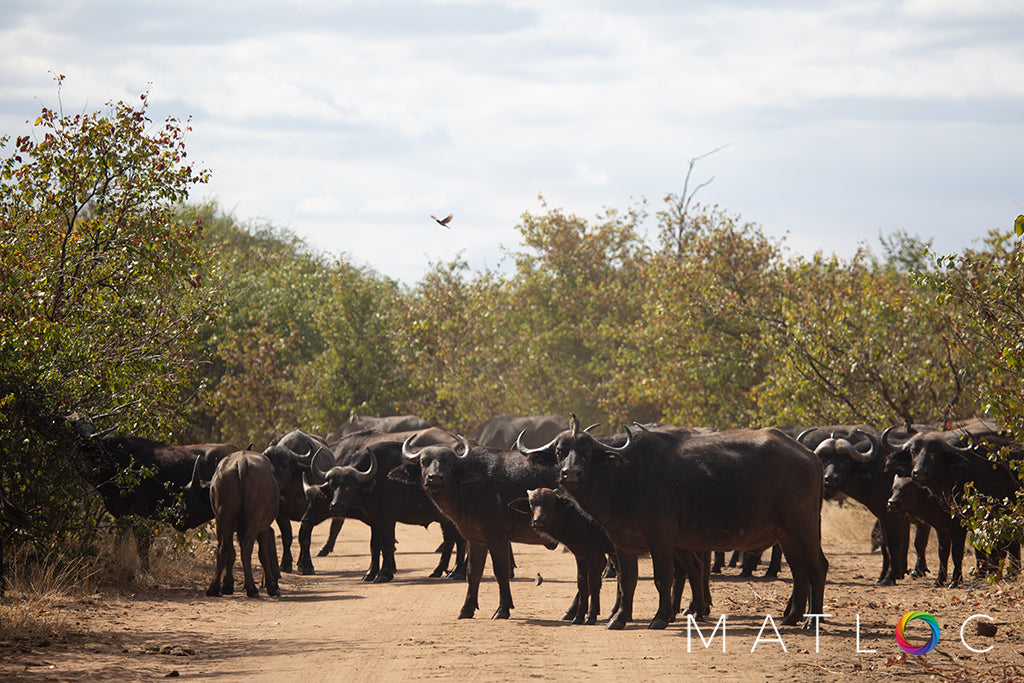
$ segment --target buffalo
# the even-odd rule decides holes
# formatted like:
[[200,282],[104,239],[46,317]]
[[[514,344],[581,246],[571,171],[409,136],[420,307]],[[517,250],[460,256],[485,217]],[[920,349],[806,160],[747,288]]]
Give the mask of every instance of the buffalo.
[[397,522],[426,526],[436,522],[440,524],[444,540],[441,560],[430,576],[439,577],[443,575],[450,561],[452,543],[457,549],[455,576],[465,576],[465,544],[453,522],[441,513],[419,485],[411,486],[388,477],[389,471],[403,464],[401,443],[383,441],[364,447],[347,460],[348,464],[337,464],[325,471],[319,468],[317,456],[312,459],[312,472],[324,484],[306,487],[313,497],[329,503],[330,514],[358,519],[371,527],[371,565],[362,580],[366,582],[383,583],[393,580],[396,571],[395,552],[395,526]]
[[562,544],[574,555],[577,567],[577,593],[572,605],[562,618],[577,624],[595,624],[600,610],[600,593],[603,575],[608,558],[614,554],[614,547],[603,529],[569,497],[560,492],[547,488],[528,490],[526,499],[516,499],[510,503],[512,509],[530,515],[531,525],[541,533]]
[[[351,464],[351,460],[372,444],[387,442],[402,443],[407,437],[414,436],[417,444],[454,443],[454,437],[447,431],[433,426],[418,432],[385,432],[370,430],[347,434],[331,446],[330,455],[334,458],[330,466]],[[313,574],[314,570],[310,555],[312,528],[330,517],[332,521],[332,536],[336,536],[345,518],[330,511],[330,500],[305,485],[306,508],[300,520],[299,539],[300,553],[297,566],[302,574]],[[321,448],[307,449],[306,454],[291,453],[291,457],[297,461],[308,471],[316,454],[326,455]],[[440,550],[447,565],[456,542],[456,538],[444,538]],[[330,537],[318,556],[326,555],[333,546],[333,541]],[[464,578],[458,565],[449,576],[453,578]],[[324,483],[318,479],[309,483],[318,484]],[[441,571],[448,569],[445,564]]]
[[[897,474],[908,476],[934,494],[951,514],[959,510],[968,483],[979,493],[997,501],[1006,499],[1013,500],[1021,486],[1020,480],[1004,462],[994,462],[986,456],[990,449],[1007,449],[1013,457],[1020,454],[1020,445],[996,434],[981,433],[985,443],[973,444],[971,432],[963,430],[916,432],[900,445],[892,444],[888,429],[883,435],[882,444],[889,452],[886,465]],[[1000,560],[1008,553],[1016,564],[1020,565],[1020,543],[1012,540],[995,549],[994,563]]]
[[373,416],[360,416],[353,412],[349,421],[327,436],[326,441],[331,447],[344,437],[354,433],[371,431],[395,433],[429,429],[432,425],[418,416],[410,415],[377,417]]
[[537,415],[533,416],[495,415],[468,435],[469,440],[480,445],[506,449],[513,448],[518,436],[525,431],[527,438],[534,442],[546,442],[568,427],[567,419],[559,415]]
[[[179,495],[192,477],[193,470],[198,466],[201,476],[209,479],[221,459],[239,449],[231,444],[197,444],[178,446],[140,437],[96,433],[91,422],[86,416],[77,413],[67,417],[82,438],[80,448],[89,465],[88,477],[101,496],[106,509],[116,521],[122,522],[133,516],[150,519],[169,519],[178,528],[183,528],[181,520],[176,518]],[[151,537],[149,530],[135,525],[133,529],[141,568],[148,572]],[[121,479],[127,473],[141,470],[138,480],[126,486]]]
[[[797,437],[797,441],[811,449],[822,462],[824,469],[824,494],[827,499],[843,493],[863,504],[879,521],[882,537],[882,569],[876,582],[880,585],[893,585],[907,574],[907,559],[910,535],[910,520],[901,512],[891,509],[887,503],[891,493],[893,474],[886,469],[886,460],[882,455],[875,429],[867,425],[838,425],[806,429]],[[913,575],[921,575],[927,571],[924,549],[927,543],[928,526],[917,525],[915,545],[920,551]]]
[[895,475],[890,496],[887,504],[890,510],[907,515],[911,519],[934,528],[937,536],[939,565],[935,587],[947,586],[947,563],[952,552],[953,572],[947,587],[953,588],[962,582],[962,564],[967,530],[957,516],[952,514],[939,498],[909,477]]
[[494,575],[499,587],[499,605],[491,619],[507,619],[514,607],[510,587],[512,565],[511,542],[539,544],[552,549],[558,545],[531,526],[529,516],[512,510],[508,503],[525,496],[528,490],[544,487],[554,488],[557,474],[554,467],[535,458],[528,458],[517,452],[496,448],[475,446],[460,436],[460,446],[427,446],[413,452],[411,435],[403,444],[404,465],[394,469],[389,476],[411,483],[418,481],[440,511],[452,520],[469,545],[467,594],[457,618],[472,618],[478,607],[479,588],[488,554],[491,558]]
[[821,549],[820,520],[823,475],[821,463],[812,454],[777,429],[737,430],[707,434],[667,433],[643,430],[634,437],[627,427],[623,443],[603,443],[579,428],[574,417],[569,429],[541,448],[527,449],[520,440],[519,447],[524,453],[553,457],[559,464],[559,484],[605,529],[614,545],[619,568],[620,606],[606,627],[620,630],[631,620],[637,576],[637,557],[650,551],[660,606],[649,628],[665,628],[672,619],[673,558],[677,548],[707,555],[707,551],[741,548],[765,549],[779,541],[793,572],[793,591],[783,616],[783,624],[799,624],[809,600],[811,613],[821,614],[828,563]]
[[254,598],[258,592],[252,573],[251,558],[253,548],[258,542],[260,563],[264,571],[264,583],[268,596],[279,596],[279,570],[272,524],[277,516],[280,493],[270,461],[260,453],[249,451],[237,451],[221,461],[208,485],[211,504],[215,515],[218,543],[215,575],[207,591],[208,596],[227,595],[233,593],[233,578],[231,570],[235,555],[234,536],[238,537],[246,594]]

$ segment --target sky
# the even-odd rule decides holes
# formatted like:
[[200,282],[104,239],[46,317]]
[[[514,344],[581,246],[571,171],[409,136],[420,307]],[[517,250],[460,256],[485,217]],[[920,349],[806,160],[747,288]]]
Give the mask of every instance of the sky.
[[[797,0],[780,2],[669,0],[325,0],[269,1],[3,0],[0,25],[0,134],[25,135],[41,108],[59,104],[54,74],[66,75],[58,97],[65,113],[106,111],[108,102],[135,101],[148,90],[152,119],[190,118],[189,158],[212,172],[211,183],[194,188],[191,201],[213,201],[244,225],[270,224],[292,230],[316,250],[339,255],[412,285],[436,264],[462,258],[475,270],[509,267],[508,252],[519,249],[522,215],[554,208],[592,220],[606,208],[626,210],[645,200],[652,215],[670,192],[680,194],[692,159],[691,189],[704,182],[694,201],[723,208],[799,253],[852,254],[862,244],[879,251],[878,238],[900,230],[931,241],[938,254],[974,246],[992,229],[1008,230],[1024,208],[1024,7],[1020,0]],[[455,214],[447,230],[430,219]],[[643,224],[652,238],[658,229],[653,218]]]

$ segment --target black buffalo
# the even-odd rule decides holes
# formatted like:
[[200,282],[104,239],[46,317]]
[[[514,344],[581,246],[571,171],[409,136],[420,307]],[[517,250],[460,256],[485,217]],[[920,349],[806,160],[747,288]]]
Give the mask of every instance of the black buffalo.
[[[186,528],[178,517],[178,499],[197,465],[201,476],[209,480],[221,458],[239,449],[231,444],[197,444],[178,446],[140,437],[111,434],[97,435],[90,420],[80,413],[68,417],[82,438],[80,448],[89,469],[87,476],[101,496],[107,511],[119,522],[134,517],[172,521],[177,528]],[[148,529],[132,525],[141,568],[148,571],[151,535]],[[134,480],[126,486],[123,479],[127,476]]]
[[325,471],[319,468],[316,456],[312,462],[312,473],[325,483],[310,487],[313,496],[329,504],[330,514],[358,519],[371,527],[371,564],[363,578],[364,582],[384,583],[393,580],[396,571],[395,552],[395,523],[427,526],[436,522],[441,526],[444,542],[439,563],[430,576],[441,577],[450,563],[451,544],[455,544],[457,551],[455,575],[465,577],[465,544],[453,522],[440,512],[419,484],[412,486],[388,477],[389,471],[403,464],[401,443],[382,441],[362,448],[345,461],[350,464],[335,465]]
[[[936,496],[951,514],[960,507],[965,489],[969,483],[979,493],[997,501],[1006,499],[1013,500],[1022,483],[1005,463],[992,461],[985,455],[991,450],[1008,450],[1012,458],[1020,456],[1020,444],[992,433],[981,433],[983,440],[977,444],[972,444],[972,433],[968,430],[958,430],[920,432],[913,434],[899,446],[892,443],[887,432],[883,434],[882,445],[889,450],[887,465],[892,471],[904,476],[909,476]],[[997,547],[991,561],[997,562],[1008,553],[1019,567],[1020,561],[1020,543],[1012,540]],[[978,566],[984,571],[988,567]]]
[[[882,536],[882,568],[877,580],[879,585],[893,585],[907,574],[911,520],[904,514],[889,507],[888,502],[892,490],[893,472],[886,470],[886,460],[879,444],[876,429],[868,425],[836,425],[806,429],[796,439],[815,453],[824,466],[824,493],[827,499],[842,494],[852,498],[863,504],[878,520]],[[918,525],[914,545],[919,549],[918,560],[913,575],[923,575],[927,570],[923,546],[927,546],[928,526]]]
[[[305,515],[309,504],[305,491],[303,476],[309,473],[311,460],[319,452],[330,453],[325,441],[319,437],[299,430],[293,430],[266,448],[263,453],[271,462],[281,493],[281,499],[276,521],[281,534],[282,553],[280,563],[281,571],[291,572],[293,568],[293,558],[291,550],[293,536],[291,526],[292,521],[301,522]],[[311,537],[302,535],[300,526],[299,542],[300,546],[298,570],[305,575],[314,573],[310,553]],[[331,551],[342,526],[342,519],[337,519],[333,521],[326,542],[319,555],[326,555]]]
[[608,558],[614,554],[614,547],[607,535],[597,522],[582,510],[574,500],[560,492],[546,487],[527,491],[527,498],[515,500],[510,504],[514,510],[530,515],[531,523],[533,527],[556,542],[562,543],[574,556],[577,568],[577,593],[571,606],[562,618],[577,624],[595,624],[600,611],[600,593],[603,575]]
[[935,586],[947,586],[947,564],[952,552],[953,571],[947,587],[953,588],[962,582],[962,564],[967,530],[960,520],[938,497],[909,477],[896,475],[894,479],[888,505],[891,510],[905,514],[912,519],[935,529],[937,537],[939,565]]
[[560,463],[559,482],[607,532],[617,551],[621,604],[607,626],[618,630],[631,620],[637,576],[637,557],[649,551],[659,594],[659,608],[649,628],[664,628],[672,619],[673,560],[676,549],[695,551],[706,557],[708,551],[742,548],[765,549],[779,541],[793,572],[793,591],[782,619],[785,624],[797,624],[803,617],[809,600],[811,613],[821,613],[828,562],[821,550],[820,521],[823,476],[821,463],[809,452],[777,429],[738,430],[708,434],[677,434],[643,430],[634,437],[627,427],[623,443],[601,443],[571,421],[571,427],[545,446],[527,452],[552,456]]
[[460,446],[427,446],[414,453],[410,436],[403,445],[405,464],[388,475],[403,481],[419,482],[441,512],[452,520],[469,545],[467,594],[458,618],[472,618],[478,607],[479,586],[489,553],[499,590],[499,605],[492,618],[507,619],[514,607],[510,587],[512,566],[511,542],[545,545],[552,549],[558,545],[531,526],[529,516],[513,510],[508,506],[512,501],[526,496],[527,490],[545,487],[554,488],[557,474],[553,466],[526,457],[516,451],[487,447],[473,446],[462,437]]
[[408,432],[429,429],[432,425],[418,416],[410,415],[375,417],[376,416],[361,416],[353,413],[349,421],[327,436],[326,442],[332,446],[345,436],[359,432],[373,431],[380,432]]
[[252,573],[251,558],[253,547],[258,543],[259,559],[264,571],[264,583],[268,596],[279,596],[279,570],[272,524],[277,516],[280,494],[270,461],[260,453],[239,450],[221,461],[208,485],[211,504],[215,515],[218,543],[215,575],[207,591],[207,595],[216,596],[233,593],[233,576],[231,570],[235,555],[234,536],[238,537],[246,594],[254,598],[258,592]]
[[538,415],[532,416],[498,415],[491,418],[467,436],[471,441],[480,445],[506,449],[513,448],[518,436],[525,431],[527,439],[535,443],[548,441],[556,435],[567,428],[568,424],[566,417],[558,415]]
[[[377,443],[387,442],[402,443],[406,438],[415,437],[418,444],[454,443],[454,437],[447,431],[433,426],[418,432],[384,432],[376,430],[361,431],[345,435],[330,447],[331,463],[320,467],[328,469],[336,465],[348,465],[365,448]],[[318,555],[323,557],[333,549],[333,539],[343,524],[344,516],[331,512],[329,499],[303,485],[306,506],[300,520],[299,539],[300,552],[297,567],[302,574],[315,574],[310,554],[312,529],[325,520],[331,519],[331,537]],[[313,458],[319,452],[322,458],[324,453],[322,449],[309,447],[305,454],[292,453],[291,455],[305,470],[309,470]],[[445,538],[439,550],[445,560],[450,558],[457,539]],[[459,566],[449,576],[453,578],[465,578]],[[314,476],[310,483],[318,486],[324,482]]]

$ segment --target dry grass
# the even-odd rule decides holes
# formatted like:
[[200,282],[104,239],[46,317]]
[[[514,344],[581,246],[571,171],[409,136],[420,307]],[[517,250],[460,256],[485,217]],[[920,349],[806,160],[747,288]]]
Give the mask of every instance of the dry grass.
[[94,558],[68,557],[57,552],[38,561],[31,561],[25,553],[7,560],[8,581],[6,594],[0,601],[0,641],[33,640],[59,638],[67,633],[74,605],[94,602],[100,594],[124,594],[170,586],[201,586],[209,574],[211,547],[204,530],[182,535],[162,526],[151,547],[149,572],[141,571],[132,535],[109,534],[100,541],[100,553]]

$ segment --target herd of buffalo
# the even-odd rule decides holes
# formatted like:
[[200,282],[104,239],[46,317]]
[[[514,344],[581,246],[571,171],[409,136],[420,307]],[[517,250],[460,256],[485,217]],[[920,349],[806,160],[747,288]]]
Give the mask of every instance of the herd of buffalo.
[[[878,584],[892,585],[907,575],[911,527],[915,528],[916,576],[927,571],[924,552],[930,528],[936,531],[940,562],[935,585],[961,583],[966,529],[956,510],[967,485],[998,500],[1013,498],[1021,483],[1006,465],[986,457],[994,449],[1022,450],[986,419],[941,427],[903,424],[880,431],[869,425],[835,425],[718,431],[653,424],[623,427],[620,433],[600,435],[574,418],[496,416],[465,438],[412,417],[356,418],[325,438],[296,430],[275,441],[261,453],[227,444],[169,445],[138,437],[96,433],[88,417],[73,415],[83,451],[92,463],[96,486],[111,516],[161,518],[183,531],[215,519],[218,539],[216,570],[208,596],[233,592],[234,536],[238,537],[246,594],[257,595],[250,559],[256,545],[268,595],[278,595],[280,571],[293,571],[291,521],[299,522],[297,571],[314,573],[310,544],[312,527],[330,519],[331,532],[320,556],[328,554],[345,518],[355,518],[370,526],[370,565],[362,580],[382,584],[395,576],[395,523],[442,527],[441,560],[432,575],[466,579],[467,593],[458,617],[471,618],[478,608],[479,587],[488,554],[500,593],[495,618],[508,618],[513,607],[510,580],[515,571],[512,542],[566,547],[577,559],[577,592],[564,617],[580,624],[598,620],[601,577],[615,575],[618,588],[608,627],[621,630],[631,619],[640,556],[650,556],[660,603],[649,628],[664,628],[679,615],[684,584],[691,586],[691,600],[685,612],[699,619],[710,613],[710,574],[721,568],[723,551],[744,551],[754,558],[772,547],[776,573],[780,549],[792,573],[792,589],[782,623],[799,624],[807,614],[822,614],[828,563],[821,546],[822,499],[848,497],[861,502],[877,519],[883,559]],[[976,551],[979,571],[993,570],[1004,560],[1020,565],[1020,545],[1015,543],[991,553]],[[126,486],[118,474],[142,466],[154,473]],[[141,564],[148,568],[149,534],[135,534]],[[279,564],[273,521],[280,530],[282,549]]]

